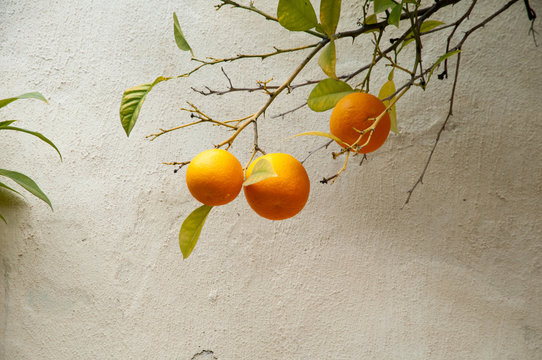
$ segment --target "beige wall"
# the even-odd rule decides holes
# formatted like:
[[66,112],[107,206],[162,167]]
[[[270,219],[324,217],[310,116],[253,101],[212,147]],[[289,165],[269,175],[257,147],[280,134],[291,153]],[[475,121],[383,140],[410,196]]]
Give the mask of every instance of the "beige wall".
[[[227,137],[227,133],[205,126],[171,134],[150,142],[143,138],[160,127],[171,127],[189,120],[179,109],[189,99],[220,119],[246,115],[260,106],[266,97],[258,94],[203,97],[191,92],[190,86],[227,86],[218,66],[191,78],[160,84],[148,97],[132,136],[127,140],[119,123],[118,110],[123,89],[153,80],[157,75],[176,75],[190,69],[189,54],[180,52],[173,42],[171,12],[177,11],[185,34],[198,57],[234,55],[239,52],[263,52],[275,45],[283,48],[313,40],[303,34],[289,37],[281,27],[235,9],[213,10],[214,1],[3,1],[0,7],[0,99],[35,89],[47,95],[50,106],[36,101],[19,101],[0,111],[1,120],[19,118],[25,127],[42,131],[57,143],[65,159],[61,163],[52,150],[22,134],[2,134],[0,167],[22,171],[33,177],[51,197],[55,212],[28,195],[26,202],[0,193],[0,211],[9,219],[9,225],[0,224],[0,359],[192,359],[212,359],[256,359],[541,359],[542,351],[542,53],[527,33],[529,25],[522,1],[466,42],[454,116],[443,135],[425,179],[404,210],[400,210],[408,190],[418,177],[446,112],[451,80],[432,83],[426,92],[415,89],[397,105],[401,135],[392,135],[383,148],[360,167],[353,164],[333,186],[319,184],[320,177],[332,175],[342,164],[322,150],[305,162],[312,182],[310,202],[300,215],[284,222],[271,222],[255,216],[241,196],[228,206],[213,209],[192,257],[182,262],[176,235],[183,219],[197,206],[184,185],[184,170],[176,174],[160,162],[185,160]],[[316,138],[283,139],[302,131],[327,130],[328,113],[314,113],[305,108],[283,119],[268,118],[260,122],[260,144],[269,152],[285,151],[301,159],[324,141]],[[225,65],[236,86],[252,86],[256,80],[284,80],[300,56],[284,58]],[[349,71],[369,56],[365,48],[348,55],[349,40],[339,42],[339,71]],[[294,108],[307,97],[308,88],[280,98],[267,115]],[[248,158],[253,134],[246,132],[231,150],[244,163]],[[505,1],[483,1],[468,24],[475,24]],[[442,54],[442,46],[427,39],[425,46],[429,62]],[[275,2],[258,0],[255,4],[272,13]],[[320,78],[317,68],[302,73],[300,79]],[[375,89],[385,80],[383,70],[374,73]],[[541,2],[532,1],[536,11],[542,15]],[[457,15],[465,8],[460,4],[451,11]],[[343,26],[357,18],[346,15]],[[350,1],[343,8],[356,8]]]

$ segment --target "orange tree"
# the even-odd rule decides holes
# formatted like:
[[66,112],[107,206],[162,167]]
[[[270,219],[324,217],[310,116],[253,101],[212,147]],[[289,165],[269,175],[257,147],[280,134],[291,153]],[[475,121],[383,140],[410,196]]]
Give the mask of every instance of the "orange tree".
[[[277,175],[272,162],[264,156],[250,164],[258,153],[265,154],[258,142],[258,122],[269,107],[284,93],[290,93],[301,87],[312,87],[311,95],[299,106],[278,116],[285,116],[305,106],[317,112],[333,109],[330,133],[310,131],[298,135],[309,135],[327,137],[326,143],[308,154],[325,149],[335,140],[340,146],[339,150],[330,150],[333,158],[344,156],[344,163],[337,173],[322,179],[322,183],[334,182],[346,167],[350,156],[362,156],[377,149],[386,139],[390,130],[397,133],[396,103],[406,92],[414,88],[425,90],[431,81],[451,78],[449,107],[419,177],[408,192],[403,207],[407,204],[417,186],[421,184],[443,130],[452,115],[462,52],[469,37],[510,9],[527,12],[525,30],[531,34],[536,45],[534,26],[536,15],[528,0],[511,0],[493,8],[493,12],[475,25],[467,25],[466,21],[478,4],[478,0],[442,0],[426,1],[416,0],[361,0],[356,2],[354,8],[358,13],[358,22],[348,25],[349,30],[337,32],[337,27],[341,19],[341,0],[320,0],[318,15],[309,0],[278,0],[275,14],[269,14],[256,7],[252,0],[247,4],[231,0],[218,0],[214,8],[232,7],[280,24],[289,31],[306,33],[313,40],[292,48],[281,49],[274,46],[271,52],[251,52],[223,58],[209,57],[202,59],[195,57],[175,13],[173,13],[173,32],[175,41],[179,49],[190,52],[196,64],[192,70],[174,77],[160,76],[152,82],[127,89],[123,95],[120,108],[121,123],[128,137],[136,123],[143,102],[153,87],[162,82],[187,77],[210,66],[249,59],[262,59],[297,52],[307,53],[291,70],[290,74],[282,84],[259,81],[256,87],[236,87],[222,68],[228,86],[226,90],[213,89],[207,86],[203,90],[193,89],[202,95],[222,95],[239,92],[263,92],[269,97],[250,114],[241,114],[236,119],[214,119],[191,103],[184,110],[190,113],[191,122],[168,129],[162,129],[147,137],[151,140],[170,132],[203,123],[210,123],[229,131],[228,135],[213,147],[228,150],[241,132],[252,126],[254,137],[249,163],[245,167],[245,193],[251,193],[250,186],[260,185],[266,189],[265,182],[271,183]],[[369,37],[373,46],[367,49],[371,55],[369,63],[360,63],[357,70],[339,75],[336,70],[336,43],[348,39],[355,48],[359,37]],[[183,256],[187,257],[195,245],[211,206],[203,205],[188,216],[181,227],[179,239]],[[362,95],[374,89],[373,70],[378,67],[389,69],[387,78],[378,91],[378,97]],[[296,79],[306,66],[319,66],[324,74],[321,78],[302,81]],[[430,37],[440,42],[441,52],[438,56],[425,53],[423,43]],[[465,4],[456,16],[447,15],[443,20],[441,10],[459,3]],[[191,161],[167,163],[181,167]],[[258,208],[258,204],[251,203],[251,207]]]

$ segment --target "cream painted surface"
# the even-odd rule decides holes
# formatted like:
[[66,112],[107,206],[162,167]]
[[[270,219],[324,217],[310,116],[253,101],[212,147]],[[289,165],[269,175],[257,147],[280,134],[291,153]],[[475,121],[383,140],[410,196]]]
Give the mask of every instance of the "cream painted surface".
[[[197,56],[227,57],[242,52],[263,52],[313,41],[307,34],[289,35],[277,25],[236,9],[213,10],[214,1],[65,1],[2,1],[0,7],[0,99],[35,89],[47,95],[50,106],[37,101],[19,101],[0,111],[1,119],[21,118],[23,126],[43,132],[59,146],[65,159],[61,163],[52,150],[23,134],[2,134],[1,167],[19,170],[33,177],[51,197],[55,212],[28,195],[26,202],[2,193],[0,211],[9,219],[9,225],[0,224],[0,359],[444,359],[542,359],[542,47],[534,47],[522,1],[466,42],[454,115],[440,142],[425,179],[404,210],[400,210],[408,189],[419,175],[446,112],[451,80],[433,83],[425,93],[416,88],[399,103],[398,113],[402,135],[392,135],[387,144],[360,167],[353,164],[333,186],[319,184],[320,177],[332,175],[342,164],[322,150],[305,162],[313,185],[309,204],[299,216],[283,222],[266,221],[252,213],[242,195],[228,206],[213,209],[195,251],[187,261],[182,261],[176,236],[182,220],[197,206],[184,185],[184,170],[176,174],[161,162],[186,160],[228,136],[216,128],[200,126],[147,142],[146,135],[190,120],[180,109],[188,99],[220,119],[246,115],[260,106],[266,97],[255,93],[203,98],[190,90],[190,86],[224,88],[228,85],[218,66],[191,78],[159,84],[149,95],[131,137],[126,139],[117,116],[121,97],[125,88],[153,80],[158,75],[177,75],[192,68],[188,54],[178,51],[172,37],[172,11],[177,12],[185,33]],[[283,139],[302,131],[327,130],[328,113],[314,113],[306,108],[283,118],[270,117],[300,104],[310,89],[300,89],[280,98],[260,124],[260,143],[267,152],[287,151],[300,159],[324,141],[316,138]],[[236,86],[254,86],[256,80],[284,80],[300,58],[300,54],[281,59],[246,61],[223,66]],[[349,71],[371,55],[366,52],[345,55],[350,41],[339,42],[339,71]],[[246,132],[231,151],[246,163],[253,134]],[[504,1],[484,1],[468,23],[475,24]],[[345,3],[346,22],[356,22],[354,1]],[[427,39],[424,47],[435,60],[443,49]],[[276,2],[256,0],[255,4],[272,13]],[[299,79],[320,78],[317,68],[302,73]],[[375,90],[386,78],[380,70],[374,74]],[[542,15],[542,3],[531,1],[537,12]],[[462,4],[452,10],[456,15],[465,9]]]

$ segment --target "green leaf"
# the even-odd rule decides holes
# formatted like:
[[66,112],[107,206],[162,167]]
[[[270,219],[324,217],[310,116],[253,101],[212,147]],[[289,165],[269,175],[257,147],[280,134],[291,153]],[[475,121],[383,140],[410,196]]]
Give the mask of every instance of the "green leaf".
[[400,4],[396,4],[393,8],[388,18],[388,23],[391,25],[395,25],[398,29],[402,10],[402,7],[403,3],[401,2]]
[[390,0],[374,0],[374,13],[376,14],[382,12],[395,5],[396,5],[394,1]]
[[321,53],[319,59],[318,63],[322,70],[328,77],[336,79],[336,52],[335,43],[334,39],[331,39],[328,45],[324,49]]
[[[365,25],[372,25],[377,23],[377,18],[376,14],[371,14],[365,18]],[[373,28],[375,29],[368,30],[363,33],[366,33],[377,32],[380,30],[377,28]]]
[[32,98],[37,99],[43,101],[48,104],[47,100],[41,93],[37,92],[29,92],[31,93],[27,93],[14,97],[0,100],[0,108],[1,108],[16,100],[21,99],[25,99]]
[[184,221],[181,227],[179,234],[179,242],[181,251],[183,255],[183,259],[188,258],[193,250],[198,240],[204,224],[207,217],[212,207],[208,205],[203,205],[192,212]]
[[293,139],[293,137],[304,136],[317,136],[329,138],[334,140],[340,144],[346,146],[350,146],[341,140],[341,139],[330,133],[314,131],[310,131],[312,132],[306,132],[302,133],[292,136]]
[[395,68],[392,68],[392,69],[389,74],[388,76],[388,80],[393,80],[394,76],[394,72]]
[[445,24],[445,23],[440,21],[434,20],[425,20],[420,26],[420,33],[424,33],[429,31],[432,30],[437,27]]
[[30,134],[37,137],[54,148],[56,150],[62,160],[62,156],[60,152],[53,142],[40,133],[16,127],[10,126],[4,126],[2,127],[0,123],[0,129],[5,130],[9,130],[18,131]]
[[349,94],[354,92],[350,85],[342,81],[330,78],[320,81],[311,92],[307,101],[308,105],[313,111],[320,112],[328,110],[334,107],[341,98]]
[[[426,20],[421,24],[420,29],[420,34],[422,34],[431,30],[441,25],[444,25],[445,23],[440,21],[432,20]],[[401,45],[401,47],[399,51],[404,47],[410,43],[415,40],[412,32],[409,32]]]
[[0,183],[0,187],[1,187],[16,193],[22,196],[22,194],[12,188],[1,182]]
[[0,214],[0,220],[1,218],[4,222],[4,223],[8,224],[7,223],[6,219],[1,215],[3,214]]
[[321,0],[320,5],[320,19],[322,27],[325,33],[329,36],[334,35],[340,18],[341,6],[341,0]]
[[278,176],[274,170],[271,162],[268,159],[262,158],[254,165],[251,174],[243,183],[243,186],[248,186],[259,182],[271,177],[276,177]]
[[176,43],[179,49],[183,50],[184,51],[190,51],[193,57],[193,52],[186,40],[181,29],[177,16],[175,12],[173,12],[174,30],[174,35]]
[[16,182],[19,185],[49,205],[52,210],[52,205],[50,201],[47,197],[34,181],[27,176],[21,173],[13,171],[6,170],[4,169],[0,169],[0,176],[4,176],[9,178]]
[[[389,100],[382,100],[390,96],[396,92],[394,81],[390,79],[383,85],[379,93],[379,99],[383,101],[384,104],[387,108],[391,102],[396,98],[394,97]],[[391,122],[391,129],[394,133],[398,134],[399,132],[397,124],[396,111],[395,103],[388,112]]]
[[0,129],[5,128],[3,127],[7,127],[11,124],[17,121],[18,120],[10,120],[6,121],[1,121],[0,124]]
[[318,24],[316,14],[310,0],[279,0],[277,11],[277,18],[280,24],[285,28],[292,31],[306,31],[311,29]]
[[140,110],[145,99],[150,90],[158,83],[169,79],[160,76],[152,83],[140,85],[126,90],[121,101],[120,112],[121,123],[128,137],[138,118]]
[[321,24],[317,24],[315,27],[315,30],[320,33],[323,34],[325,34],[325,32]]
[[454,55],[459,53],[462,50],[453,50],[455,51],[451,51],[441,56],[433,66],[430,71],[427,81],[428,83],[430,79],[434,70],[436,69],[441,62]]
[[372,15],[367,16],[365,20],[365,24],[369,25],[378,23],[377,22],[377,18],[376,14],[372,14]]

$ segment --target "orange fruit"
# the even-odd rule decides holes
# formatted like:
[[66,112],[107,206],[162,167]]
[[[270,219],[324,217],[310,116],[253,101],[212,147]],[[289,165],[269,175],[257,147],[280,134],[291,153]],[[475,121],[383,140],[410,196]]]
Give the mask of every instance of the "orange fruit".
[[[330,132],[349,145],[353,144],[359,139],[360,133],[354,129],[361,131],[367,129],[374,123],[374,121],[386,108],[382,101],[373,95],[361,92],[356,92],[345,96],[337,103],[332,112],[330,119]],[[387,112],[380,121],[370,136],[370,132],[365,133],[357,145],[362,146],[367,140],[371,136],[367,145],[358,150],[359,153],[369,153],[374,151],[384,144],[390,131],[391,121]],[[341,144],[345,148],[346,146]]]
[[272,220],[282,220],[292,217],[301,211],[305,205],[308,199],[310,190],[310,182],[306,171],[302,164],[291,155],[282,153],[273,153],[262,156],[253,161],[246,172],[246,179],[250,176],[255,165],[260,159],[264,158],[270,161],[277,176],[268,178],[256,183],[244,187],[245,196],[249,205],[256,213],[265,218]]
[[228,203],[235,199],[241,190],[243,181],[243,169],[237,158],[227,151],[220,149],[211,149],[202,152],[193,158],[187,168],[186,175],[186,182],[189,190],[194,198],[206,205],[213,206],[223,205]]

